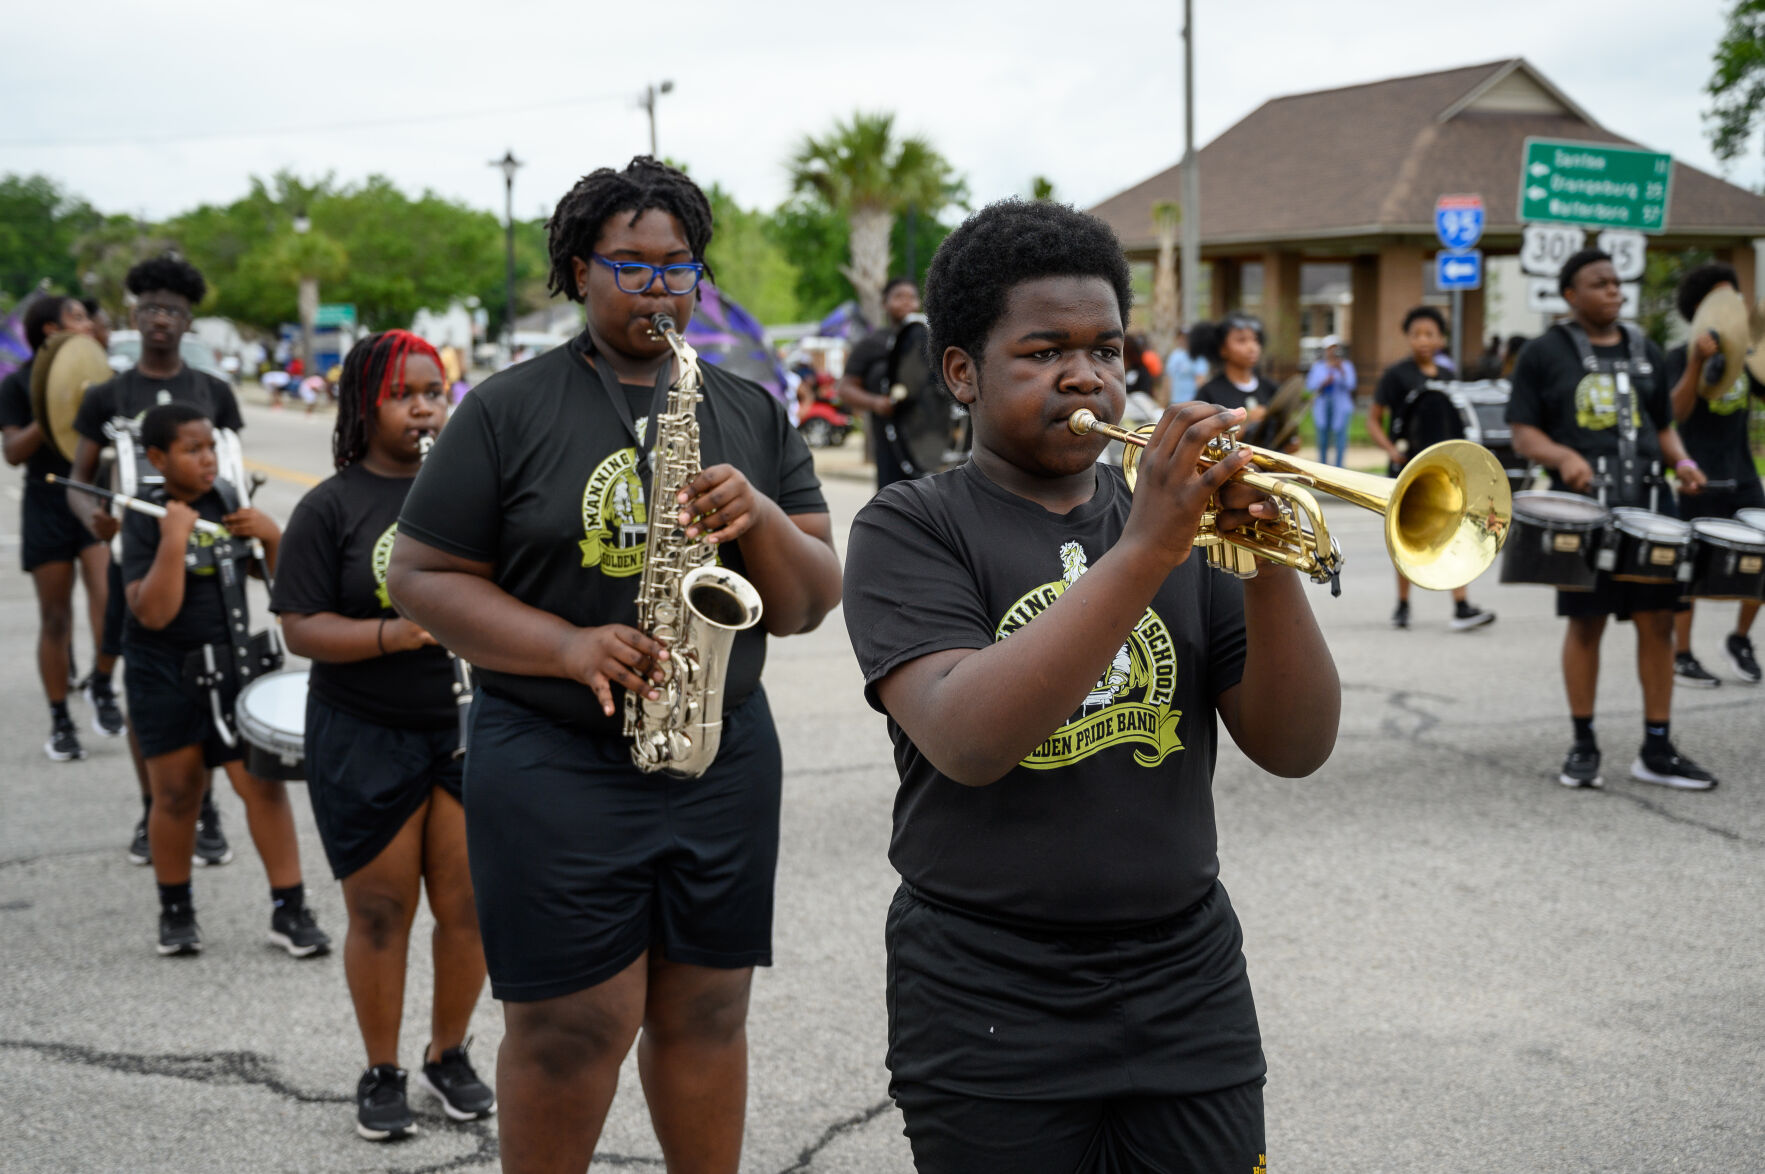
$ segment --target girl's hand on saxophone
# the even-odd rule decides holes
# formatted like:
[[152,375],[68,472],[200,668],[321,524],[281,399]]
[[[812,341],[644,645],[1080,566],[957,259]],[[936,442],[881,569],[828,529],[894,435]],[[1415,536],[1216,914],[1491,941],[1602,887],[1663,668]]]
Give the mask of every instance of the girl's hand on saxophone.
[[[650,684],[661,684],[664,674],[657,662],[668,659],[665,646],[633,627],[619,623],[599,626],[576,629],[565,652],[565,661],[573,678],[589,686],[596,696],[606,717],[616,715],[611,686],[616,684],[630,692],[638,692],[652,701],[659,699],[661,693]],[[647,673],[651,683],[643,679]]]
[[714,545],[733,541],[752,530],[760,520],[756,510],[756,492],[743,473],[728,463],[704,468],[677,496],[678,522],[687,527],[685,534],[689,540],[707,536],[707,541]]

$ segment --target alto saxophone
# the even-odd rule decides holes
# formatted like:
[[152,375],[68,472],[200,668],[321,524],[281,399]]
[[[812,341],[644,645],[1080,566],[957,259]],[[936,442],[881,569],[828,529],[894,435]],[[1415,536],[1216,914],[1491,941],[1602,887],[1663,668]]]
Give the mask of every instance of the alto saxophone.
[[695,406],[702,398],[702,375],[696,351],[681,337],[671,316],[656,314],[650,328],[672,349],[678,366],[664,412],[651,421],[653,470],[647,496],[648,534],[637,602],[637,627],[668,649],[669,659],[657,663],[664,676],[657,701],[627,690],[624,707],[624,733],[633,739],[631,757],[640,770],[694,778],[704,773],[715,759],[721,739],[724,683],[735,635],[760,620],[763,604],[755,587],[743,577],[715,563],[715,548],[701,538],[689,540],[677,519],[676,495],[701,471],[700,439]]

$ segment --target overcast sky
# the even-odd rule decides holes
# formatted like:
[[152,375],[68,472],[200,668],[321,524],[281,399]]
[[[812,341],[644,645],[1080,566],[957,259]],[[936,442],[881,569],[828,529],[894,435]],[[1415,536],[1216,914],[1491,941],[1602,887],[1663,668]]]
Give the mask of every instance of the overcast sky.
[[[750,206],[773,206],[788,193],[784,163],[797,141],[857,109],[895,111],[902,131],[926,135],[968,178],[976,202],[1027,192],[1032,175],[1050,176],[1060,197],[1086,207],[1177,161],[1182,151],[1181,3],[1129,0],[1113,3],[867,1],[610,5],[589,0],[311,0],[298,4],[99,0],[77,6],[9,4],[0,65],[0,171],[45,172],[104,210],[158,217],[242,195],[250,177],[286,168],[353,181],[379,171],[412,192],[425,188],[501,212],[502,178],[487,164],[511,147],[526,164],[515,184],[517,214],[542,215],[582,172],[648,150],[647,121],[634,100],[647,82],[672,79],[675,90],[658,100],[659,148]],[[1723,0],[1470,0],[1436,3],[1388,0],[1196,0],[1197,140],[1203,144],[1270,97],[1523,55],[1607,128],[1719,175],[1703,133],[1702,92],[1722,23]],[[1755,187],[1765,170],[1756,150],[1729,177]],[[1269,182],[1303,183],[1303,175],[1270,175]]]

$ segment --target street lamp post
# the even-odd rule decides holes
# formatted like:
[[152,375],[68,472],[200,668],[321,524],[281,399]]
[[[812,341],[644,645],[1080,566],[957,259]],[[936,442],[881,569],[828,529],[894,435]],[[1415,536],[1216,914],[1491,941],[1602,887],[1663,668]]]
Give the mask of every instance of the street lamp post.
[[508,355],[512,359],[514,348],[513,340],[515,329],[515,245],[512,203],[512,188],[517,170],[523,164],[514,156],[511,147],[501,160],[493,161],[490,165],[501,168],[505,181],[506,206],[505,332]]
[[639,99],[639,105],[648,113],[650,138],[650,153],[652,157],[659,157],[658,152],[655,107],[657,95],[670,93],[674,85],[671,80],[665,80],[660,83],[647,85],[643,95]]
[[1184,151],[1181,168],[1182,212],[1181,229],[1181,296],[1183,329],[1191,329],[1199,317],[1200,234],[1199,179],[1194,143],[1194,85],[1192,0],[1185,0],[1183,33],[1184,49]]
[[[319,301],[318,278],[304,271],[299,274],[298,293],[298,308],[301,330],[302,379],[314,375],[314,334]],[[302,208],[295,213],[292,226],[296,234],[304,235],[311,230],[311,221]]]

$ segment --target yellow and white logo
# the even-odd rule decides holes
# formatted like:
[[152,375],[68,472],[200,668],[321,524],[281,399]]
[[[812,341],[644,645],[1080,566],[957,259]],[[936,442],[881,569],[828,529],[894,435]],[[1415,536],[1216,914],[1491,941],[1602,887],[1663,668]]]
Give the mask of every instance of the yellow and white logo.
[[648,530],[644,488],[636,470],[636,448],[628,447],[612,454],[596,467],[586,484],[582,503],[585,537],[580,544],[583,568],[598,567],[603,574],[621,578],[640,573],[643,567]]
[[[1168,629],[1157,613],[1148,608],[1077,711],[1021,764],[1029,769],[1051,769],[1071,765],[1106,748],[1135,745],[1135,762],[1144,767],[1155,767],[1183,746],[1178,729],[1183,712],[1171,708],[1177,679],[1175,647]],[[1034,588],[1013,604],[997,625],[995,639],[1001,641],[1053,604],[1089,567],[1083,545],[1070,540],[1059,547],[1062,577]]]
[[392,607],[386,583],[390,559],[397,531],[397,524],[395,520],[376,541],[371,554],[371,570],[376,586],[376,596],[381,608],[388,609]]
[[[1614,428],[1617,423],[1617,393],[1613,376],[1606,373],[1590,373],[1583,377],[1575,391],[1576,422],[1583,430],[1600,431]],[[1644,426],[1638,397],[1633,386],[1631,401],[1632,423],[1639,430]]]
[[1705,400],[1708,409],[1713,415],[1726,416],[1748,409],[1750,395],[1750,386],[1748,373],[1742,372],[1720,396],[1712,400]]

